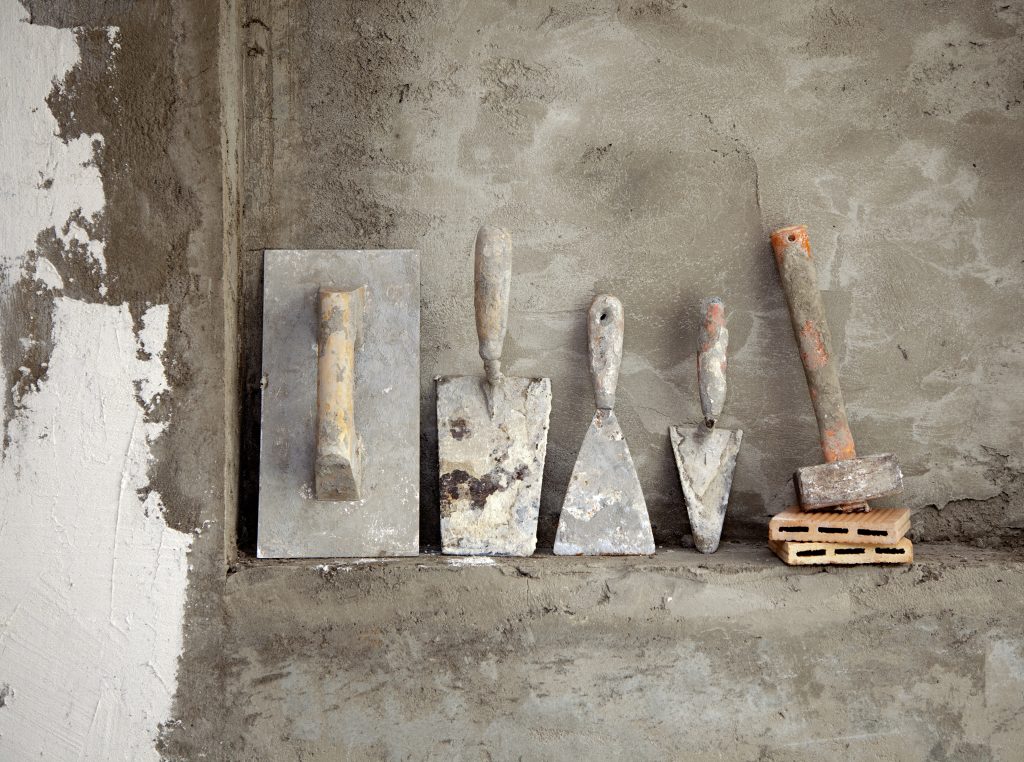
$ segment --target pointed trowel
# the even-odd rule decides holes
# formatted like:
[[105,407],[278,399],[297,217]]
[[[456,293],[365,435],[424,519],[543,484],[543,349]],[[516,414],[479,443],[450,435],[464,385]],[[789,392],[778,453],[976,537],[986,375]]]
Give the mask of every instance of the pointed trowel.
[[742,435],[742,430],[732,431],[714,427],[723,410],[727,387],[726,382],[728,331],[725,324],[725,307],[721,299],[714,297],[703,300],[701,308],[702,320],[699,337],[698,374],[699,395],[704,421],[694,426],[670,426],[670,435],[695,545],[701,553],[714,553],[718,548]]
[[444,554],[529,556],[534,552],[551,404],[551,386],[548,378],[521,378],[504,376],[501,371],[501,355],[507,328],[511,269],[511,237],[506,230],[484,225],[477,235],[475,250],[475,307],[480,357],[484,361],[485,377],[469,376],[443,377],[436,379],[440,481],[441,534]]
[[600,295],[593,300],[588,316],[590,367],[594,385],[597,409],[576,461],[561,512],[554,547],[555,555],[649,555],[655,552],[652,530],[645,501],[628,447],[614,412],[615,390],[622,356],[624,317],[622,303],[612,295]]

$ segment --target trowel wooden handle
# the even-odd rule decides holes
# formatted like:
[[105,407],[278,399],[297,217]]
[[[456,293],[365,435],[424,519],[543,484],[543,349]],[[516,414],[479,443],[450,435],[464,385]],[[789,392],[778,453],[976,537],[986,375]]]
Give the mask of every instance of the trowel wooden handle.
[[831,337],[820,294],[806,226],[796,225],[779,229],[772,233],[771,242],[786,298],[793,328],[797,341],[819,430],[820,441],[825,461],[832,462],[856,457],[856,451],[846,414],[831,344]]
[[594,385],[596,405],[599,409],[611,410],[614,406],[617,380],[621,363],[624,332],[624,311],[621,303],[616,297],[609,295],[599,295],[593,300],[588,317],[588,330],[590,367]]
[[510,285],[511,281],[511,236],[505,229],[483,225],[478,232],[475,248],[475,309],[480,355],[484,362],[488,382],[493,384],[501,377],[500,362],[507,329]]
[[725,307],[723,302],[718,296],[704,299],[701,306],[702,319],[699,334],[698,375],[698,383],[701,406],[706,425],[711,429],[723,411],[727,389],[726,383],[728,332],[725,322]]
[[317,500],[337,500],[352,501],[360,499],[361,461],[360,444],[356,429],[354,409],[355,399],[355,352],[361,342],[363,309],[365,301],[365,286],[353,291],[320,290],[318,306],[319,319],[317,393],[317,438],[314,470],[315,491]]

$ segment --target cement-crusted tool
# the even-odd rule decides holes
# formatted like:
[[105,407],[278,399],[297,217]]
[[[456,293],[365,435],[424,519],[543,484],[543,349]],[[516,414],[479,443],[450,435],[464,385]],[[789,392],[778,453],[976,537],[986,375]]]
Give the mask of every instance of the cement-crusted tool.
[[507,329],[511,270],[511,237],[505,230],[484,225],[477,235],[475,250],[475,308],[480,356],[484,362],[485,378],[470,375],[436,378],[440,483],[441,534],[444,554],[528,556],[534,553],[551,405],[550,379],[509,377],[501,373],[501,355]]
[[655,551],[652,530],[644,497],[628,447],[614,412],[615,391],[622,357],[624,314],[621,302],[612,295],[600,295],[595,298],[588,313],[589,355],[597,409],[576,461],[562,508],[553,551],[559,555],[652,555]]
[[416,555],[419,550],[419,328],[420,288],[418,252],[359,250],[267,250],[264,256],[263,379],[258,521],[258,556],[264,558],[399,556]]
[[805,510],[828,509],[845,512],[870,510],[867,501],[896,493],[902,489],[902,473],[894,455],[888,454],[858,458],[846,414],[831,345],[831,338],[820,294],[806,226],[797,225],[780,228],[771,234],[771,241],[816,416],[825,464],[797,469],[795,483],[801,507]]
[[671,426],[669,431],[695,546],[701,553],[714,553],[719,545],[738,453],[742,439],[743,431],[714,428],[724,406],[727,388],[726,380],[728,335],[724,304],[719,297],[704,299],[701,306],[702,320],[699,336],[698,373],[699,395],[704,421],[693,426]]

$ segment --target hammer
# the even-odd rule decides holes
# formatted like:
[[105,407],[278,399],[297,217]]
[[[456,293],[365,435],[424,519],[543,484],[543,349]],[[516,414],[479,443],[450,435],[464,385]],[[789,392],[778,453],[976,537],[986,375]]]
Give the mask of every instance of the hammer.
[[781,228],[771,233],[771,242],[782,283],[816,418],[825,464],[797,469],[795,481],[801,507],[805,510],[827,509],[845,512],[870,510],[867,501],[896,493],[902,489],[902,473],[893,453],[858,458],[846,414],[831,345],[831,337],[825,316],[806,226],[796,225]]

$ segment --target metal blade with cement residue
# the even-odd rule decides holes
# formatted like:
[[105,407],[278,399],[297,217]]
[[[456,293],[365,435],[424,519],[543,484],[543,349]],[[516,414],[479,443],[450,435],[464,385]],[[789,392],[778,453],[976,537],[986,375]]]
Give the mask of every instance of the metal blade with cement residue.
[[587,432],[573,471],[563,505],[553,551],[559,555],[649,555],[655,552],[654,539],[645,501],[628,446],[613,410],[598,410]]
[[529,556],[534,552],[551,403],[550,379],[505,377],[501,371],[501,354],[507,330],[511,268],[511,237],[505,229],[484,225],[477,234],[474,259],[474,304],[480,356],[484,363],[485,377],[450,377],[437,379],[437,398],[442,549],[445,554]]
[[562,509],[553,551],[559,555],[649,555],[655,552],[652,530],[643,494],[627,444],[613,410],[624,337],[624,312],[621,302],[612,295],[598,295],[593,301],[588,312],[588,349],[597,410],[577,458]]
[[704,423],[693,426],[670,426],[670,435],[695,546],[701,553],[714,553],[719,545],[738,453],[742,439],[742,430],[733,431],[707,427]]
[[437,378],[437,397],[442,539],[444,554],[529,556],[534,553],[551,404],[550,380],[545,378],[521,378],[504,376],[490,390],[496,413],[490,416],[483,378],[462,376]]

